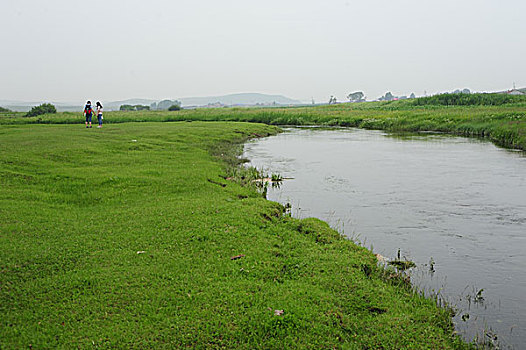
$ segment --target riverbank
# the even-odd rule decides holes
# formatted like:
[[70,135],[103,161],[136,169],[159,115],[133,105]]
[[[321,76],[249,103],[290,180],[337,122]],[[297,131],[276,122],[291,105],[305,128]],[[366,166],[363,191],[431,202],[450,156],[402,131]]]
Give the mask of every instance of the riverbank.
[[[526,102],[518,98],[517,102],[498,105],[470,105],[466,106],[422,105],[414,104],[422,99],[413,100],[355,103],[306,107],[262,108],[225,108],[184,110],[171,112],[159,111],[106,112],[105,121],[109,123],[137,122],[198,121],[232,121],[264,123],[271,125],[305,125],[344,126],[383,130],[391,132],[418,132],[422,131],[443,132],[462,136],[486,138],[503,147],[526,150]],[[82,113],[63,112],[35,117],[23,117],[23,113],[0,113],[0,125],[37,123],[56,124],[83,123]]]
[[[273,171],[293,180],[283,182],[279,189],[268,189],[267,198],[283,204],[290,203],[293,216],[298,218],[315,217],[328,222],[349,237],[358,237],[368,247],[390,260],[404,255],[418,266],[410,271],[412,284],[432,293],[439,290],[441,298],[455,307],[456,315],[454,319],[456,330],[465,339],[490,339],[488,333],[492,332],[491,340],[502,348],[521,348],[526,342],[526,321],[520,316],[526,314],[524,299],[526,274],[520,267],[526,265],[521,249],[525,231],[526,213],[526,183],[522,174],[526,174],[526,154],[499,148],[487,141],[440,134],[412,134],[399,136],[381,131],[350,128],[291,127],[282,134],[247,142],[244,154],[252,166]],[[483,298],[474,298],[482,289]],[[482,260],[491,264],[481,264]]]
[[0,271],[0,310],[3,314],[0,342],[2,348],[39,347],[179,347],[274,348],[278,347],[425,348],[461,348],[467,346],[454,336],[449,311],[435,307],[433,300],[422,298],[397,278],[391,278],[378,268],[373,254],[345,239],[322,222],[314,219],[297,220],[284,215],[282,206],[266,200],[255,190],[227,180],[229,172],[225,164],[233,159],[229,152],[244,139],[276,133],[275,127],[258,124],[182,122],[108,124],[101,130],[84,128],[80,125],[41,125],[3,126],[0,130],[1,191],[0,208]]

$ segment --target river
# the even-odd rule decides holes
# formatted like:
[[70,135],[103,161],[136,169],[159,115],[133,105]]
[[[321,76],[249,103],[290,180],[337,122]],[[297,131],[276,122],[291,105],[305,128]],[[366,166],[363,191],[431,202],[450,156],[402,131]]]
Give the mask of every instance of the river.
[[315,217],[322,219],[351,239],[388,258],[394,259],[398,254],[416,263],[417,267],[410,272],[413,283],[429,295],[437,294],[458,310],[454,320],[457,331],[467,340],[477,337],[496,342],[503,348],[524,348],[526,340],[526,153],[501,149],[487,141],[444,135],[426,134],[398,136],[378,131],[347,128],[328,129],[314,128],[286,128],[284,133],[245,144],[244,157],[250,159],[250,165],[287,177],[279,188],[268,190],[267,198],[284,204],[291,203],[293,216],[300,218]]

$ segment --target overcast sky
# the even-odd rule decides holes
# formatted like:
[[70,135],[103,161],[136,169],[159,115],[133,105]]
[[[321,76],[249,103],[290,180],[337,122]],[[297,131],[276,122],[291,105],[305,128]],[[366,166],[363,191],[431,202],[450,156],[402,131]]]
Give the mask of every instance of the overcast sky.
[[371,100],[389,91],[396,95],[433,93],[467,87],[475,91],[492,91],[510,88],[514,82],[520,87],[526,87],[526,0],[362,0],[278,0],[200,0],[90,0],[0,0],[0,100],[51,101],[82,102],[89,98],[104,101],[139,97],[156,99],[214,95],[243,92],[278,94],[305,101],[325,101],[333,94],[341,100],[350,92],[360,90]]

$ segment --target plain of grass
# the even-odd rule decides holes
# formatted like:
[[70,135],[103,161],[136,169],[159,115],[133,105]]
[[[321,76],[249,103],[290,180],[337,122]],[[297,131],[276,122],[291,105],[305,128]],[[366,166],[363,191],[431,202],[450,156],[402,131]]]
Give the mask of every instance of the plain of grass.
[[450,312],[436,306],[433,300],[422,297],[399,279],[378,268],[374,254],[344,238],[317,219],[296,220],[284,215],[281,205],[266,200],[254,189],[226,180],[237,144],[248,138],[276,133],[276,127],[259,124],[213,122],[105,124],[104,129],[87,129],[79,125],[13,125],[0,127],[0,345],[1,349],[22,348],[88,348],[329,348],[442,349],[467,347],[453,332]]
[[[504,147],[526,150],[526,96],[504,96],[512,99],[509,103],[498,105],[420,105],[416,103],[431,103],[425,99],[358,103],[348,103],[332,105],[305,107],[253,108],[226,108],[183,110],[171,112],[165,111],[105,112],[105,123],[142,122],[197,121],[230,121],[263,123],[271,125],[313,125],[355,127],[385,130],[391,132],[419,132],[424,131],[441,132],[464,136],[485,138]],[[65,112],[34,117],[23,117],[24,113],[0,113],[0,125],[36,123],[83,123],[82,113]],[[492,96],[496,103],[500,101],[502,95]],[[493,101],[491,96],[480,94],[484,98]],[[479,95],[470,96],[472,100]]]

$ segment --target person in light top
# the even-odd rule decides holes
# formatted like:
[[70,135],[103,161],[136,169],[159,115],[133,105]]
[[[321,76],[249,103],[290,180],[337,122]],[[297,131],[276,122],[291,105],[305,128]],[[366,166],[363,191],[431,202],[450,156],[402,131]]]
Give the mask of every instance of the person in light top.
[[96,104],[97,113],[98,123],[98,128],[102,128],[103,112],[103,107],[100,102],[97,101]]

